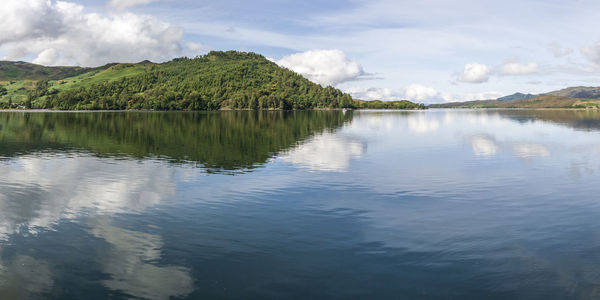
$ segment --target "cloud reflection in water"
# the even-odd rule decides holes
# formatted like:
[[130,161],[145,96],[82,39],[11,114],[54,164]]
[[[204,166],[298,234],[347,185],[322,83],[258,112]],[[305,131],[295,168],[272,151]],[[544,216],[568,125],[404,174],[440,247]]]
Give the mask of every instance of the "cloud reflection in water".
[[[127,213],[139,213],[150,207],[158,205],[175,196],[174,169],[163,163],[144,161],[101,159],[87,156],[69,157],[56,156],[49,160],[42,155],[21,157],[0,163],[0,241],[9,239],[12,234],[29,235],[52,229],[65,220],[88,220],[91,234],[111,245],[108,256],[101,260],[104,272],[111,278],[102,282],[109,288],[122,291],[132,296],[147,299],[167,299],[173,296],[184,296],[193,290],[193,283],[188,269],[176,266],[159,266],[154,263],[161,259],[162,238],[156,235],[123,229],[110,224],[111,217],[116,214]],[[11,261],[0,262],[0,284],[0,290],[19,295],[37,294],[47,292],[52,284],[52,272],[45,262],[26,256],[18,256]],[[28,273],[36,273],[33,277]]]
[[499,148],[495,140],[492,136],[488,135],[473,135],[470,139],[474,154],[477,156],[493,156],[498,152]]
[[346,137],[327,132],[314,137],[294,148],[281,156],[281,160],[289,162],[297,166],[317,171],[325,171],[340,172],[348,169],[351,160],[362,156],[366,150],[366,145],[359,141],[350,139]]

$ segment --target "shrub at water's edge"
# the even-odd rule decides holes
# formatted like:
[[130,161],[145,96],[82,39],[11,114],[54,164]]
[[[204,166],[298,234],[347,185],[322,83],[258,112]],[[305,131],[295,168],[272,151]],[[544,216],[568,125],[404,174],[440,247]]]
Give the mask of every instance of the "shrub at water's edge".
[[113,64],[71,77],[52,80],[28,80],[25,75],[20,81],[4,82],[6,93],[0,96],[1,107],[8,108],[16,107],[42,109],[79,110],[211,110],[236,109],[265,110],[275,109],[286,110],[354,108],[421,109],[425,106],[406,101],[383,102],[379,101],[359,101],[331,86],[323,87],[310,81],[296,73],[281,67],[258,54],[233,51],[223,52],[213,51],[206,55],[195,58],[181,58],[160,64],[145,62],[134,64]]

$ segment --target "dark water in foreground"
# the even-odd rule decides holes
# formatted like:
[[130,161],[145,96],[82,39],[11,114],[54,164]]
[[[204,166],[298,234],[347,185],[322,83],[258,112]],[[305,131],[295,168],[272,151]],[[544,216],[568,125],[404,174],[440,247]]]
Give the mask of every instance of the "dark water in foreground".
[[468,110],[433,110],[422,112],[300,112],[140,113],[0,113],[0,294],[2,299],[58,298],[62,299],[179,298],[202,299],[360,298],[365,299],[505,299],[592,299],[600,297],[600,113],[580,111]]

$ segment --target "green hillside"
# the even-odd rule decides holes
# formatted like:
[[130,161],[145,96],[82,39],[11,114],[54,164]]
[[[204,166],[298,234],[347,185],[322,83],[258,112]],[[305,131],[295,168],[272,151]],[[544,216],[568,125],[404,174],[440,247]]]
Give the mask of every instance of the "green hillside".
[[[49,77],[41,80],[22,76],[20,81],[15,81],[4,84],[4,96],[0,91],[0,105],[6,108],[22,106],[28,108],[74,110],[122,110],[131,109],[176,110],[263,109],[285,109],[356,108],[382,108],[382,104],[374,102],[360,103],[341,91],[332,87],[323,87],[310,81],[298,74],[277,65],[258,54],[232,51],[224,52],[213,51],[204,56],[193,58],[181,58],[160,64],[145,62],[134,64],[115,64],[65,78],[54,79]],[[388,108],[397,108],[410,109],[424,107],[407,101],[387,104]]]
[[93,68],[71,67],[47,67],[24,62],[16,62],[0,61],[0,81],[34,80],[40,80],[44,79],[49,80],[57,80],[66,78],[89,72]]

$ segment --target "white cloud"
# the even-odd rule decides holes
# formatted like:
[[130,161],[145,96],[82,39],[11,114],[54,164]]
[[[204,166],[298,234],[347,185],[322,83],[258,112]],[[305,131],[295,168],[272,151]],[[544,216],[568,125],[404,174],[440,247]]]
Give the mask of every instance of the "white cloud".
[[557,43],[552,43],[548,45],[547,49],[556,57],[561,57],[569,55],[573,53],[573,49],[571,48],[563,47],[559,44]]
[[436,103],[445,102],[450,99],[449,95],[439,92],[433,88],[418,84],[412,84],[399,91],[395,91],[388,88],[370,87],[371,88],[357,87],[351,87],[344,90],[351,95],[356,99],[367,100],[397,101],[400,100],[407,100],[422,103]]
[[56,65],[58,61],[59,57],[58,51],[52,47],[41,52],[33,62],[33,63],[43,65]]
[[43,0],[5,0],[0,11],[0,46],[7,51],[9,59],[18,59],[34,54],[38,63],[50,64],[63,63],[90,66],[95,66],[113,62],[135,62],[146,59],[157,61],[167,60],[182,53],[181,41],[183,30],[150,16],[127,13],[110,15],[103,15],[95,13],[83,13],[84,7],[70,2]]
[[159,1],[157,0],[110,0],[107,5],[110,8],[120,12],[125,10],[128,8],[135,6],[144,5],[152,2]]
[[534,62],[530,62],[525,64],[520,63],[520,61],[516,59],[508,59],[503,63],[501,70],[501,75],[526,75],[536,73],[538,70],[538,64]]
[[437,100],[443,100],[443,96],[436,90],[432,88],[417,84],[411,84],[404,89],[404,92],[407,99],[414,101],[418,101],[422,102],[425,101],[429,102]]
[[345,90],[345,92],[351,94],[353,98],[357,99],[366,100],[381,100],[385,101],[400,100],[401,96],[396,93],[394,93],[391,89],[387,88],[382,88],[372,87],[368,88],[360,87],[351,87]]
[[2,8],[0,11],[0,45],[9,42],[18,41],[25,38],[40,38],[46,36],[53,36],[61,26],[61,21],[58,15],[58,4],[54,5],[55,9],[50,8],[53,6],[48,2],[40,0],[29,0],[25,1],[15,0],[8,0],[2,2]]
[[365,75],[363,68],[357,63],[348,59],[342,50],[314,50],[290,55],[284,57],[276,63],[279,65],[285,67],[306,77],[312,81],[324,85],[335,85],[344,82],[355,80],[361,76]]
[[434,88],[418,84],[412,84],[407,86],[401,91],[395,91],[388,88],[381,88],[373,87],[369,88],[357,87],[351,87],[344,90],[356,99],[367,100],[380,100],[387,101],[408,100],[414,102],[429,104],[451,102],[455,102],[496,99],[507,94],[495,91],[489,91],[473,93],[467,93],[453,94],[439,91]]
[[599,65],[600,65],[600,41],[592,45],[591,46],[582,48],[581,51],[585,56],[588,59],[593,63]]
[[457,80],[461,82],[470,83],[483,83],[488,81],[491,74],[493,70],[493,68],[484,64],[476,63],[470,63],[465,65],[463,72],[457,76]]

